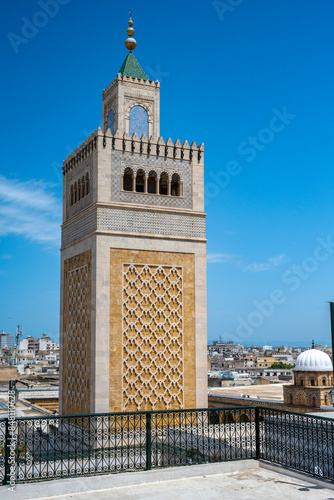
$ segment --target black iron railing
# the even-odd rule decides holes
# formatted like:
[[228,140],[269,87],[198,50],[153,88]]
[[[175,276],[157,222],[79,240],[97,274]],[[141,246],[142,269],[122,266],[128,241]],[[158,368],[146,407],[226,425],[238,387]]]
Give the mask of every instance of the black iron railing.
[[324,418],[258,407],[227,408],[121,413],[23,418],[0,420],[0,479],[3,484],[87,475],[151,469],[255,458],[269,461],[326,478],[334,479],[333,461],[334,443],[334,421]]

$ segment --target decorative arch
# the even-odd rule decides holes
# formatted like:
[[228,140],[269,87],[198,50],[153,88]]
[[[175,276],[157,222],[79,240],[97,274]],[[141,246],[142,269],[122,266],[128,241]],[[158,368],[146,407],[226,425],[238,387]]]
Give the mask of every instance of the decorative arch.
[[131,108],[129,116],[130,121],[129,126],[129,134],[131,137],[133,133],[136,133],[140,138],[144,133],[147,138],[149,137],[148,122],[148,113],[146,109],[141,105],[136,105]]
[[107,121],[107,129],[110,129],[111,133],[114,134],[114,117],[115,119],[114,111],[115,110],[111,109],[108,114]]
[[74,202],[74,198],[73,183],[70,188],[70,206],[72,206]]
[[179,196],[181,195],[180,186],[180,177],[178,173],[174,173],[172,176],[171,181],[171,195],[174,196]]
[[167,173],[166,172],[162,172],[160,176],[159,183],[159,194],[162,195],[167,195],[168,193],[168,189],[169,177]]
[[81,185],[81,197],[83,198],[85,195],[85,178],[86,177],[82,176]]
[[148,193],[155,194],[156,194],[157,190],[157,183],[156,178],[157,180],[157,174],[155,171],[151,170],[149,173],[148,178],[148,190],[147,188]]
[[139,169],[137,172],[136,177],[136,192],[144,193],[145,191],[145,172],[143,169]]
[[243,422],[248,422],[250,421],[249,416],[244,413],[243,414],[242,413],[238,419],[238,422],[242,423]]
[[77,182],[75,182],[74,187],[74,202],[75,204],[78,200],[77,195]]
[[90,182],[89,175],[90,174],[86,173],[86,195],[89,194],[90,190]]
[[81,198],[81,182],[79,178],[78,183],[78,196],[77,198],[79,202]]
[[123,190],[126,191],[132,191],[133,181],[133,170],[129,167],[127,167],[124,172],[123,179]]

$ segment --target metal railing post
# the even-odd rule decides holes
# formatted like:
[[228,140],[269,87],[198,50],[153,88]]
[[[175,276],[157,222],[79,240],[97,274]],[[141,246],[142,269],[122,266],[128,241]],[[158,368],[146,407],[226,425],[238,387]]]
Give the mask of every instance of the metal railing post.
[[6,485],[10,483],[10,465],[9,461],[10,453],[10,442],[9,423],[9,419],[5,417],[5,454],[4,458],[5,462],[4,474],[3,485]]
[[146,470],[151,470],[152,463],[151,462],[151,413],[147,411],[146,416]]
[[259,407],[256,407],[255,410],[255,431],[256,449],[256,453],[255,457],[257,460],[260,459],[260,420]]

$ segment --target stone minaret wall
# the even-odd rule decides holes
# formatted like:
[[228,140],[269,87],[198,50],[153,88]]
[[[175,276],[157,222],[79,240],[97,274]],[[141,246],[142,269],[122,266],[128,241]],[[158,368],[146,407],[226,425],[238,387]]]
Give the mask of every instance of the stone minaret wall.
[[[193,143],[165,140],[159,136],[159,83],[118,76],[103,94],[103,116],[104,130],[98,129],[64,161],[61,290],[60,340],[62,348],[60,386],[60,410],[71,414],[81,409],[97,412],[203,407],[207,406],[206,342],[206,253],[204,195],[204,146]],[[148,106],[149,137],[127,134],[127,104]],[[112,135],[105,123],[110,106],[114,104],[118,130]],[[172,196],[171,184],[174,175],[178,180],[178,195]],[[81,390],[80,405],[72,393],[77,383]],[[143,192],[136,191],[137,176],[144,178]],[[160,194],[159,187],[164,178],[166,194]],[[124,175],[130,182],[130,188],[124,189]],[[156,183],[156,191],[152,190],[152,178]]]

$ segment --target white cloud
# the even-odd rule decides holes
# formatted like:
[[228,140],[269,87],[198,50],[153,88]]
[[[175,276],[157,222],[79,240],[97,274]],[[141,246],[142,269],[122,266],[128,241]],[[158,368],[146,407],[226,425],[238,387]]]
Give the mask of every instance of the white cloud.
[[253,263],[246,266],[244,268],[245,271],[253,272],[254,273],[266,271],[274,268],[280,265],[283,261],[285,256],[282,253],[281,255],[267,259],[268,260],[262,263]]
[[61,202],[52,191],[52,186],[40,181],[33,180],[29,181],[21,181],[13,179],[9,179],[0,175],[0,235],[4,236],[12,234],[20,235],[34,241],[56,245],[60,245]]
[[208,253],[207,256],[207,263],[221,263],[234,261],[236,257],[235,255],[220,253]]

